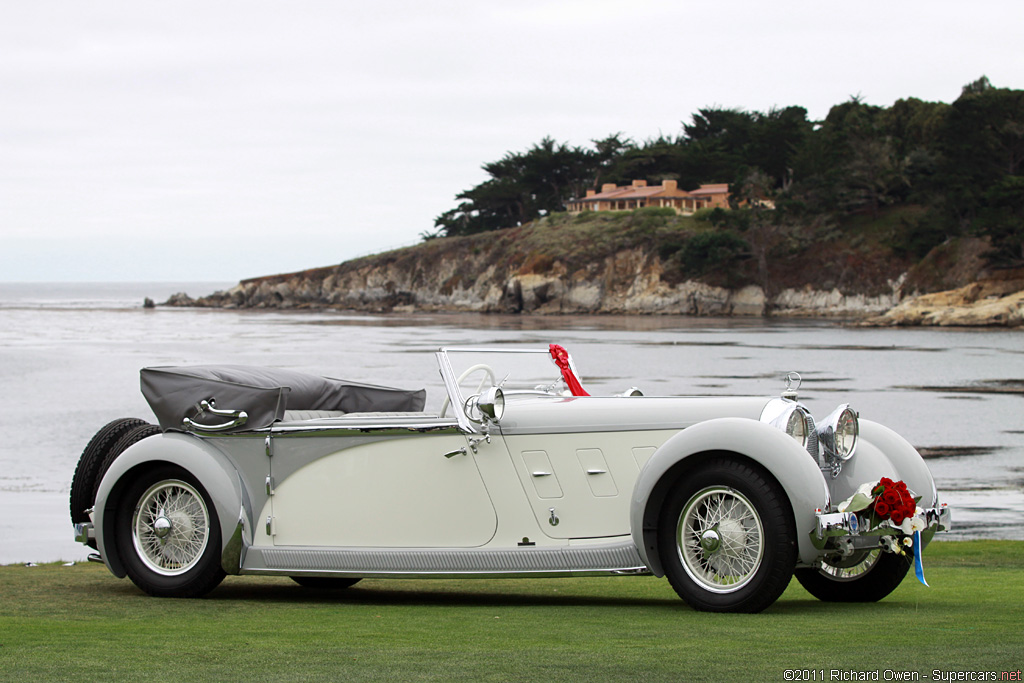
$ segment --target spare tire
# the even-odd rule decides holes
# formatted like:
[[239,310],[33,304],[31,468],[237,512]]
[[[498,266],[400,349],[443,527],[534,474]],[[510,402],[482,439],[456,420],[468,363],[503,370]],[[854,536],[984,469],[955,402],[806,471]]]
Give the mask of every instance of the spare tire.
[[156,425],[147,423],[131,429],[120,438],[108,451],[101,463],[96,474],[92,496],[93,503],[95,501],[97,492],[103,477],[114,461],[118,457],[129,447],[145,438],[161,433],[161,429]]
[[133,429],[150,423],[138,418],[120,418],[110,422],[97,431],[85,448],[79,460],[72,481],[70,495],[70,516],[73,524],[89,522],[87,510],[93,507],[98,480],[99,469],[113,447],[124,435]]

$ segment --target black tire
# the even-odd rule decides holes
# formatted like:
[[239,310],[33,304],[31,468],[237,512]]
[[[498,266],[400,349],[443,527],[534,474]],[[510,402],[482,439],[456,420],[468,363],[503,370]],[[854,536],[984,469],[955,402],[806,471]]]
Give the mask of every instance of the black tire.
[[738,459],[720,458],[709,462],[681,479],[667,497],[659,522],[658,541],[661,561],[667,577],[677,594],[693,608],[702,611],[755,613],[762,611],[777,600],[792,578],[797,556],[796,531],[788,498],[777,482],[759,468]]
[[115,537],[122,562],[129,577],[144,592],[157,597],[196,598],[216,588],[226,575],[221,565],[221,534],[217,512],[206,490],[190,472],[173,465],[163,465],[143,473],[126,487],[117,504],[115,524]]
[[889,595],[902,581],[908,572],[911,561],[909,557],[877,550],[859,552],[846,561],[833,564],[826,561],[821,568],[800,568],[795,571],[795,576],[803,587],[817,599],[828,602],[876,602]]
[[[95,500],[95,493],[99,480],[98,471],[113,446],[130,430],[149,424],[144,420],[135,418],[120,418],[110,422],[97,431],[85,448],[79,460],[72,480],[69,504],[72,524],[84,523],[90,521],[86,510],[93,507]],[[89,545],[95,548],[95,541],[90,541]]]
[[117,441],[108,451],[97,470],[91,499],[95,501],[99,486],[104,476],[112,464],[127,448],[144,439],[161,433],[160,426],[146,423],[129,430],[124,434]]
[[359,582],[361,578],[330,577],[312,576],[291,576],[290,578],[299,585],[305,588],[320,590],[335,590],[346,589]]

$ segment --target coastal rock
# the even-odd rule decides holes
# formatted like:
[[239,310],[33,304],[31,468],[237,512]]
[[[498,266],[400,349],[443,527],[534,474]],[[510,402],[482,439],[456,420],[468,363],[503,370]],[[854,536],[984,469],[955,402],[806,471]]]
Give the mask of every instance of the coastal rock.
[[976,282],[956,289],[910,297],[882,315],[867,320],[862,323],[867,326],[991,326],[1018,327],[1024,325],[1024,274],[1019,278],[1014,271],[997,277]]
[[865,319],[876,325],[1022,325],[1020,292],[1024,289],[1024,273],[1007,273],[955,290],[905,299],[905,288],[920,286],[921,278],[908,280],[907,273],[879,285],[854,291],[840,286],[785,288],[768,296],[760,286],[748,284],[730,288],[695,279],[678,280],[678,270],[667,278],[657,250],[639,246],[618,251],[589,261],[570,263],[551,258],[538,251],[510,252],[509,243],[500,241],[501,235],[487,235],[486,239],[461,238],[375,255],[329,267],[244,280],[235,287],[194,300],[183,294],[174,295],[165,305],[228,308],[297,309],[336,309],[374,313],[399,312],[468,312],[534,314],[662,314],[704,316],[756,316],[771,315]]
[[548,273],[504,272],[493,264],[479,273],[446,274],[441,266],[434,275],[420,273],[416,279],[398,269],[377,266],[345,272],[304,272],[243,281],[233,288],[194,300],[182,294],[171,298],[165,305],[229,308],[330,308],[372,312],[483,312],[539,314],[673,314],[703,316],[763,316],[770,303],[773,311],[786,315],[855,317],[883,312],[894,304],[898,295],[876,297],[812,290],[785,290],[770,301],[759,286],[749,285],[733,290],[690,279],[672,286],[662,280],[659,260],[638,251],[610,257],[596,269],[581,270],[570,274],[557,262]]
[[162,305],[167,306],[180,306],[182,307],[195,305],[195,301],[185,292],[179,292],[171,295]]
[[835,288],[828,290],[815,290],[808,286],[802,289],[784,289],[773,300],[773,312],[779,315],[799,317],[819,316],[836,317],[862,317],[866,315],[878,315],[887,311],[898,303],[901,295],[899,283],[892,283],[893,289],[892,293],[873,296],[861,294],[846,294]]

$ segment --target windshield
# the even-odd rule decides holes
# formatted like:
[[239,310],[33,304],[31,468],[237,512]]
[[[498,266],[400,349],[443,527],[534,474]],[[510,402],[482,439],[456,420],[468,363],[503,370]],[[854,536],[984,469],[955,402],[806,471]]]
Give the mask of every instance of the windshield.
[[439,352],[443,375],[450,371],[453,385],[457,386],[459,404],[490,386],[500,386],[506,395],[525,393],[563,394],[568,390],[560,369],[553,360],[549,349],[519,349],[513,350],[458,348],[445,348]]

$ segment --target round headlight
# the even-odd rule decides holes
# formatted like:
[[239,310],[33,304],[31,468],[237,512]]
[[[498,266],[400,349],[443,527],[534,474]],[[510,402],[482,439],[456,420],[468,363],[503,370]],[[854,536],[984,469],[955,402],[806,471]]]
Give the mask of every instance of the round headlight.
[[799,409],[795,409],[790,412],[786,425],[786,433],[800,443],[802,447],[806,445],[808,433],[807,432],[806,420],[803,412]]
[[762,410],[760,421],[767,423],[778,429],[782,430],[802,446],[806,449],[809,435],[808,425],[810,421],[808,412],[802,405],[794,401],[786,399],[772,399]]
[[854,453],[858,439],[859,429],[858,414],[847,404],[843,404],[827,416],[819,428],[818,438],[827,456],[843,461],[848,460]]
[[842,459],[845,460],[852,456],[855,448],[859,432],[859,425],[857,413],[847,406],[840,414],[837,421],[835,429],[835,441],[836,455]]

